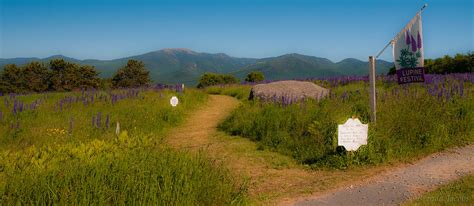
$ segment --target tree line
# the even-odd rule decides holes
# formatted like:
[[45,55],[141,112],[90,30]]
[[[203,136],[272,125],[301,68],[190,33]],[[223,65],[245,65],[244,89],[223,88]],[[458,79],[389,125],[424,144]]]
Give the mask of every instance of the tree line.
[[[240,83],[240,80],[234,76],[229,74],[223,74],[211,73],[207,72],[202,75],[197,86],[198,88],[202,88],[210,86],[217,85],[235,84]],[[246,75],[245,81],[248,82],[252,83],[256,83],[260,82],[264,80],[264,76],[262,72],[257,71],[253,71]]]
[[138,87],[150,84],[149,72],[145,67],[144,62],[133,60],[129,60],[126,65],[118,70],[111,79],[103,79],[99,77],[99,73],[93,66],[87,65],[81,65],[74,63],[68,62],[62,59],[52,59],[48,64],[34,61],[22,66],[18,66],[14,64],[10,64],[6,65],[0,75],[0,93],[22,93],[35,92],[58,91],[70,91],[83,89],[100,88],[105,88]]
[[[13,93],[46,92],[49,91],[70,91],[95,88],[93,89],[121,88],[146,86],[151,83],[149,73],[142,61],[133,60],[129,60],[126,65],[118,69],[111,79],[104,79],[99,77],[99,73],[94,66],[86,65],[81,65],[69,62],[62,59],[53,59],[48,63],[44,63],[36,61],[31,62],[22,66],[11,64],[6,64],[0,74],[0,94]],[[231,84],[241,83],[239,79],[232,75],[226,74],[204,73],[199,80],[198,88],[201,88],[214,85]],[[251,82],[261,82],[264,78],[262,72],[250,72],[244,81]]]
[[[466,54],[457,54],[453,57],[446,55],[444,57],[433,59],[425,59],[424,61],[425,73],[436,74],[459,73],[465,73],[474,72],[474,52],[469,52]],[[388,74],[395,74],[395,67],[392,67]]]

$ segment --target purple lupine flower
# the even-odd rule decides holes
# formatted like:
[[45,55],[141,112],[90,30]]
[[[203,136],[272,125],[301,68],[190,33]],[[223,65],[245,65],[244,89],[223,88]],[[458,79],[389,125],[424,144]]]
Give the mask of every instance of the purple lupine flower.
[[462,81],[461,80],[459,87],[459,93],[462,98],[464,95],[464,86]]
[[411,36],[411,40],[412,44],[411,43],[412,47],[411,45],[412,51],[412,52],[416,52],[417,50],[417,45],[415,40],[413,36]]
[[110,118],[109,114],[107,114],[105,124],[106,124],[106,128],[109,128],[110,124]]
[[101,112],[98,112],[96,120],[96,124],[99,129],[101,126]]
[[18,105],[17,107],[17,102],[15,99],[13,107],[13,115],[16,115],[17,113],[17,109]]
[[446,100],[447,101],[449,101],[451,98],[451,94],[450,90],[446,90],[446,96],[445,94]]
[[420,33],[418,30],[417,39],[417,48],[420,49],[421,49],[422,45],[422,42]]
[[409,30],[406,30],[406,35],[405,33],[406,40],[406,44],[409,45],[410,45],[410,37]]
[[1,110],[0,111],[0,121],[4,120],[3,119],[3,114]]

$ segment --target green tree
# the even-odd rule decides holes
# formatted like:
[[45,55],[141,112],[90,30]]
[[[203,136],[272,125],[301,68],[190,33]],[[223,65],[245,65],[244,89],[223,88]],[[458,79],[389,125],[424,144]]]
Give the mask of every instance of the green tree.
[[21,70],[22,80],[22,84],[23,84],[22,88],[26,91],[43,92],[48,90],[49,84],[50,73],[47,67],[43,64],[39,62],[32,62],[23,66]]
[[221,75],[222,79],[223,82],[221,83],[226,84],[235,84],[239,83],[239,79],[234,76],[229,74],[224,74],[226,75]]
[[73,81],[74,81],[73,77],[75,72],[75,65],[66,61],[62,59],[54,59],[50,61],[51,76],[50,81],[51,86],[51,90],[58,91],[68,91],[72,90],[73,86]]
[[86,65],[84,66],[80,66],[77,70],[77,79],[75,86],[77,88],[99,88],[101,85],[101,80],[98,76],[99,74],[93,66]]
[[392,75],[396,74],[396,70],[395,66],[392,66],[389,70],[387,74],[388,75]]
[[258,71],[255,71],[251,72],[246,76],[245,81],[248,82],[260,82],[264,80],[264,76],[262,72]]
[[117,70],[116,74],[112,77],[112,84],[114,88],[129,87],[138,87],[148,85],[150,82],[149,73],[150,73],[145,67],[144,63],[141,61],[133,60],[129,60],[126,66]]
[[199,81],[198,88],[203,88],[208,86],[217,85],[223,82],[222,77],[223,76],[213,73],[204,73],[201,77]]
[[469,55],[466,55],[460,54],[459,53],[455,55],[453,59],[453,70],[452,72],[458,73],[471,72],[472,70],[472,68]]
[[[426,74],[427,73],[434,73],[438,74],[451,73],[457,73],[474,72],[474,52],[470,52],[466,54],[457,54],[453,57],[446,55],[440,58],[432,59],[425,59],[424,64]],[[412,66],[413,58],[409,54],[405,54],[405,58],[401,58],[399,62],[400,64],[404,63],[403,64],[408,67]],[[395,70],[391,68],[389,74],[395,74]]]
[[1,80],[0,85],[0,89],[2,93],[23,92],[24,89],[22,88],[24,84],[21,75],[21,68],[18,67],[14,64],[7,64],[9,65],[5,65],[0,77]]

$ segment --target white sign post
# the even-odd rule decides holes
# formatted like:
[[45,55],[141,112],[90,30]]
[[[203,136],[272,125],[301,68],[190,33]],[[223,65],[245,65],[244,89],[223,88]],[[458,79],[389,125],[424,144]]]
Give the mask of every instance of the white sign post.
[[360,120],[356,118],[354,119],[348,119],[344,124],[340,125],[338,125],[338,146],[344,146],[344,148],[348,151],[354,151],[358,149],[361,145],[366,145],[367,143],[368,128],[368,124],[363,124],[359,121]]
[[177,97],[175,96],[174,96],[170,99],[170,103],[172,107],[176,107],[178,105],[179,101]]

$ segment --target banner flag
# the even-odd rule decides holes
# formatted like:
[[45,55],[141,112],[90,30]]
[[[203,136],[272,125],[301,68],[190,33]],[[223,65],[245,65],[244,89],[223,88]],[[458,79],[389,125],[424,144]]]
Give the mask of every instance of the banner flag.
[[393,55],[396,72],[399,85],[400,84],[410,83],[415,82],[424,82],[424,56],[423,49],[422,26],[421,16],[419,12],[395,38],[392,42],[393,48]]

